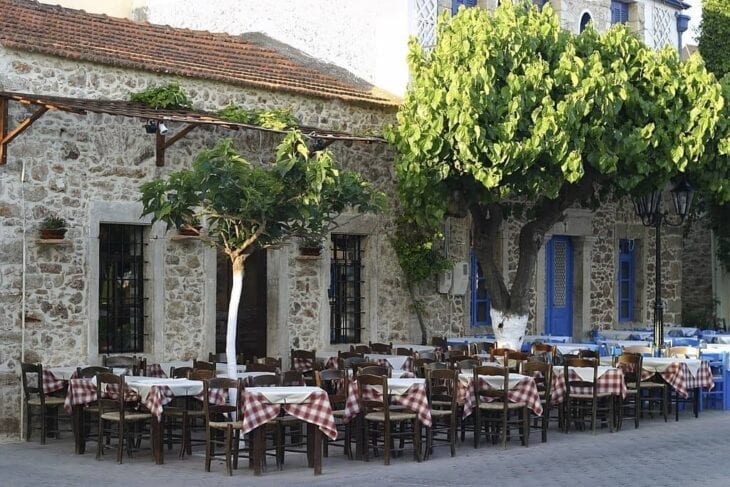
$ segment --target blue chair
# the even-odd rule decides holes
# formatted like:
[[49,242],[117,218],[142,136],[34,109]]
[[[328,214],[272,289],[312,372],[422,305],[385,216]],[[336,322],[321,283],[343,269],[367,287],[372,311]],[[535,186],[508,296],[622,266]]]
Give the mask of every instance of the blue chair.
[[695,337],[675,337],[677,338],[672,338],[671,343],[672,341],[672,346],[691,346],[695,347],[699,345],[699,339]]
[[713,374],[714,388],[710,390],[702,392],[700,406],[702,408],[706,406],[707,408],[728,410],[730,407],[730,397],[726,386],[728,379],[729,373],[728,369],[729,365],[729,354],[725,352],[709,353],[702,354],[702,359],[708,361]]

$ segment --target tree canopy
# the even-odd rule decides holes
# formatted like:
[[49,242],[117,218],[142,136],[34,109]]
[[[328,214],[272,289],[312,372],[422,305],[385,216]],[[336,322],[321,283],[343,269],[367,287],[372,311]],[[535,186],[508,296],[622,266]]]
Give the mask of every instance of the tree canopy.
[[[620,24],[601,35],[590,27],[578,36],[564,30],[548,4],[541,10],[530,5],[505,2],[493,12],[482,9],[462,9],[452,18],[440,17],[437,45],[429,52],[411,40],[409,58],[412,80],[395,126],[387,135],[398,151],[396,167],[402,204],[407,216],[420,225],[435,228],[457,201],[472,213],[475,250],[483,268],[493,307],[503,312],[527,315],[528,292],[543,236],[569,207],[597,205],[604,199],[646,192],[662,186],[682,172],[691,174],[693,182],[724,198],[729,198],[728,169],[705,155],[711,140],[715,140],[724,102],[722,89],[697,56],[681,63],[674,49],[652,50]],[[520,254],[517,272],[510,289],[493,257],[497,235],[503,219],[511,215],[523,217],[519,240]]]

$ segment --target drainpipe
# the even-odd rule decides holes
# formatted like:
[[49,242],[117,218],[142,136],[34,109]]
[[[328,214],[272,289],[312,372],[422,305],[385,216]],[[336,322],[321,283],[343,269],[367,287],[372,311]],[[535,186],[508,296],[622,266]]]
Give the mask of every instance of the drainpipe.
[[688,28],[689,22],[691,17],[685,14],[678,13],[675,13],[677,23],[678,41],[678,51],[681,59],[682,53],[682,35]]
[[[21,281],[21,340],[20,361],[25,362],[25,342],[26,320],[26,276],[27,256],[26,225],[27,227],[26,217],[25,198],[24,191],[25,187],[26,171],[25,158],[22,158],[21,167],[21,201],[22,223],[22,258]],[[25,393],[21,390],[20,399],[20,414],[21,438],[25,438],[25,411],[23,398]]]

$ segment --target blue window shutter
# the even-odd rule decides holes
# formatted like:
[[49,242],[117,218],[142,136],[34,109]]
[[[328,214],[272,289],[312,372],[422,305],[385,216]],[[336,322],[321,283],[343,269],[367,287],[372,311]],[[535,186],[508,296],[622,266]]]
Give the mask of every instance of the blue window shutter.
[[476,6],[477,2],[477,0],[452,0],[452,15],[456,15],[458,11],[459,6],[464,5],[462,6],[468,7],[467,8]]
[[633,240],[621,239],[619,242],[619,258],[618,281],[618,305],[619,309],[618,318],[619,322],[634,321],[635,274],[635,248]]
[[470,314],[472,327],[477,327],[491,326],[491,316],[490,312],[491,306],[489,296],[485,287],[485,280],[473,249],[470,253],[470,291],[471,301]]
[[611,24],[623,23],[627,23],[629,19],[628,12],[628,4],[618,1],[612,0],[611,5]]

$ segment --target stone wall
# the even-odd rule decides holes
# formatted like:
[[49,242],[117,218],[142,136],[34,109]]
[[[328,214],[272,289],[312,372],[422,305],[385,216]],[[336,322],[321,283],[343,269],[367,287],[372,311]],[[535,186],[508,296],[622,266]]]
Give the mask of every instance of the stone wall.
[[683,272],[682,287],[682,311],[683,323],[689,326],[711,327],[714,325],[715,305],[716,296],[713,289],[712,254],[712,231],[708,228],[706,220],[700,219],[692,222],[691,230],[686,235],[683,242],[682,261]]

